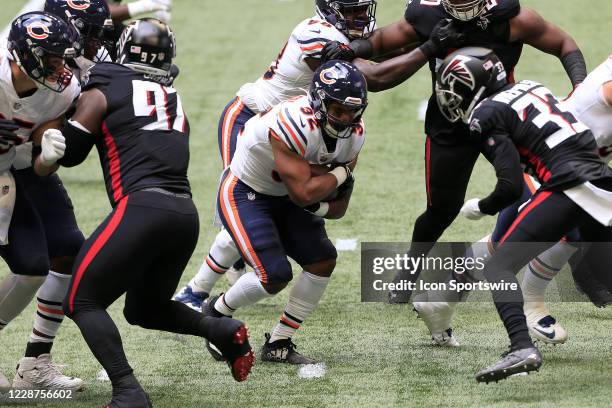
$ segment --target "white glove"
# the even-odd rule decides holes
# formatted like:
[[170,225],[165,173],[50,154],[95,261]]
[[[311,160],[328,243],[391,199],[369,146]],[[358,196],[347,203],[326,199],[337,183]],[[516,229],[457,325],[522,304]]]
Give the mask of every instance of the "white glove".
[[480,198],[474,198],[465,202],[463,206],[460,211],[462,215],[468,219],[473,220],[478,220],[485,216],[480,210],[479,205]]
[[53,165],[64,156],[66,147],[64,135],[58,129],[47,129],[43,135],[41,145],[42,151],[40,157],[42,164],[49,167]]
[[170,12],[172,3],[172,0],[139,0],[127,4],[128,10],[130,17],[135,17],[142,14],[153,12]]

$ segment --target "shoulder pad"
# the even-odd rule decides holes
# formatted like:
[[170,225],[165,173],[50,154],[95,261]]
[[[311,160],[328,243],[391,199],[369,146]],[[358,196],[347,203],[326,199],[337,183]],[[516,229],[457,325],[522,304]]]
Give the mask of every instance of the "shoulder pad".
[[485,13],[485,16],[489,18],[494,22],[502,21],[506,21],[515,17],[520,13],[521,8],[519,0],[496,0],[492,3],[496,3]]
[[301,156],[305,156],[309,142],[316,134],[317,128],[312,121],[314,119],[312,109],[304,103],[305,96],[290,100],[279,105],[277,113],[276,122],[273,127],[274,132],[276,133],[280,140],[284,142],[291,150]]
[[343,34],[330,24],[322,20],[314,18],[305,20],[293,34],[303,54],[307,56],[317,56],[324,45],[331,41],[338,41],[347,44],[350,42]]

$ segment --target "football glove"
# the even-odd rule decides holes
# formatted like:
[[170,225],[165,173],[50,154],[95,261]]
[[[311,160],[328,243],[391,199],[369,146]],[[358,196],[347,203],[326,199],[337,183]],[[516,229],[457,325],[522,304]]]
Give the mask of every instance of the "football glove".
[[431,32],[429,40],[422,44],[419,48],[428,59],[432,59],[444,51],[450,48],[459,48],[466,42],[466,38],[465,34],[461,32],[457,22],[451,19],[441,19],[436,25]]
[[139,15],[152,12],[156,12],[156,17],[163,21],[168,21],[161,18],[162,17],[170,19],[169,18],[172,4],[172,0],[139,0],[127,4],[128,10],[130,17],[135,17]]
[[61,131],[54,129],[49,129],[44,132],[42,139],[40,160],[42,164],[49,167],[53,165],[64,156],[66,147],[65,139]]
[[479,203],[480,199],[478,198],[474,198],[465,202],[463,206],[460,211],[462,215],[468,219],[473,220],[479,220],[486,215],[480,211]]
[[321,61],[322,63],[326,62],[330,60],[342,60],[350,62],[356,58],[356,54],[355,49],[351,48],[351,44],[345,44],[338,41],[330,41],[325,45],[321,51]]
[[24,140],[14,132],[20,128],[14,121],[5,119],[0,119],[0,149],[7,150],[14,146],[21,144]]

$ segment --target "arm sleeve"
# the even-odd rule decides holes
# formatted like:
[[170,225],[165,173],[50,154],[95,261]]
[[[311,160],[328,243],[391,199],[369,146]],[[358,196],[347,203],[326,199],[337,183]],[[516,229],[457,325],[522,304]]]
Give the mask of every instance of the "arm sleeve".
[[95,143],[95,136],[86,131],[77,122],[69,121],[64,127],[62,131],[66,141],[66,148],[64,156],[57,163],[64,167],[73,167],[83,162],[87,157]]
[[487,138],[482,149],[483,154],[495,169],[497,180],[495,188],[489,196],[479,202],[480,212],[490,215],[494,215],[520,198],[523,190],[523,180],[519,154],[511,139],[506,135],[497,134]]

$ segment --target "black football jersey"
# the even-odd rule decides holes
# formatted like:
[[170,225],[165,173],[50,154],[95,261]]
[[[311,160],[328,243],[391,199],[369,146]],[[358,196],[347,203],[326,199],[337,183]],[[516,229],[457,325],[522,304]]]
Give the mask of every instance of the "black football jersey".
[[599,158],[597,145],[591,131],[570,112],[569,108],[555,98],[550,90],[538,83],[531,81],[523,81],[507,86],[499,93],[482,101],[474,110],[470,119],[470,140],[482,144],[482,153],[495,165],[499,177],[504,168],[512,168],[506,163],[513,160],[512,154],[502,147],[511,141],[517,151],[524,171],[537,178],[544,190],[562,191],[580,184],[610,176],[610,168]]
[[[520,5],[519,0],[486,0],[487,9],[480,17],[468,22],[462,23],[462,29],[467,38],[467,46],[478,46],[492,49],[502,62],[509,76],[510,82],[513,82],[513,71],[519,60],[523,46],[522,42],[509,42],[510,28],[509,21],[520,13]],[[445,10],[440,0],[409,0],[405,12],[405,20],[411,24],[423,43],[428,39],[433,29],[440,20],[453,18]],[[460,123],[449,123],[439,110],[434,92],[429,100],[425,124],[425,131],[427,135],[439,144],[448,145],[467,142],[468,127]],[[432,78],[432,93],[435,86],[436,72],[446,55],[438,55],[436,59],[429,62]]]
[[94,88],[100,90],[107,99],[107,111],[102,127],[102,135],[96,142],[103,170],[108,195],[113,206],[124,196],[132,192],[149,188],[161,188],[177,193],[190,193],[190,187],[187,176],[189,157],[189,125],[176,89],[146,79],[144,75],[121,65],[112,63],[99,63],[91,69],[89,79],[82,91]]

